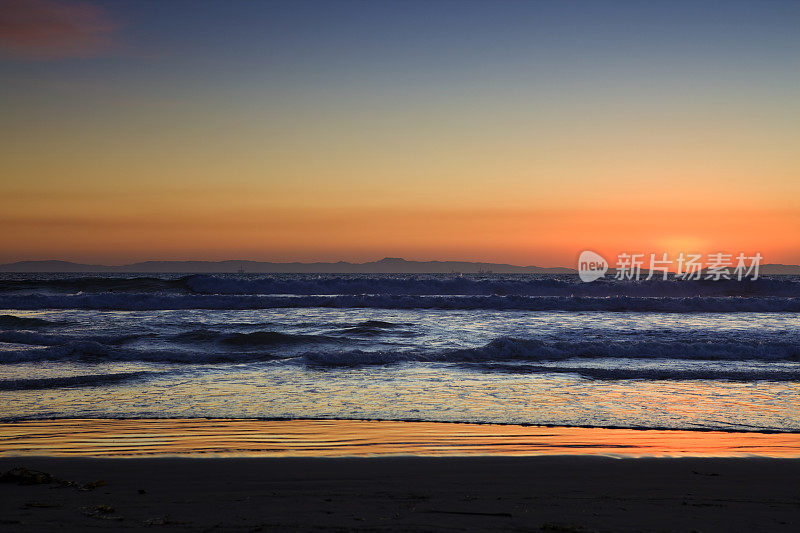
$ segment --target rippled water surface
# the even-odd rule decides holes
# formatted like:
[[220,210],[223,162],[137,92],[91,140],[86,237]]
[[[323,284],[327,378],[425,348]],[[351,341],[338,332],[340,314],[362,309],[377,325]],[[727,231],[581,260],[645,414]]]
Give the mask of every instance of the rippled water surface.
[[571,276],[329,276],[307,275],[260,276],[4,275],[0,280],[0,420],[58,417],[241,417],[402,419],[656,428],[800,431],[800,283],[792,277],[779,277],[748,282],[581,283]]

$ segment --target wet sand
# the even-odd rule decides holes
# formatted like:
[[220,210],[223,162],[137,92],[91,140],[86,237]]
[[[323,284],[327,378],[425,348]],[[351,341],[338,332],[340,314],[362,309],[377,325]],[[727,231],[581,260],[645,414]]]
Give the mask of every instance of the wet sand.
[[170,419],[64,419],[0,423],[0,456],[19,456],[23,455],[117,457],[195,455],[222,457],[322,457],[400,455],[433,456],[498,455],[530,456],[535,455],[598,455],[622,457],[749,457],[800,458],[800,434],[710,431],[646,430],[455,423],[345,420]]
[[467,424],[317,420],[51,420],[0,424],[0,472],[19,467],[45,472],[53,477],[25,474],[35,484],[18,484],[19,477],[0,483],[0,531],[100,530],[265,531],[322,530],[409,531],[509,530],[556,531],[799,531],[800,523],[800,434],[780,434],[537,427]]
[[160,530],[209,531],[367,530],[380,531],[538,530],[544,531],[797,531],[800,525],[800,459],[672,458],[620,459],[584,456],[542,456],[538,457],[445,457],[319,458],[169,458],[121,459],[30,457],[0,459],[0,471],[19,466],[37,469],[74,483],[23,485],[0,483],[0,529],[5,531]]

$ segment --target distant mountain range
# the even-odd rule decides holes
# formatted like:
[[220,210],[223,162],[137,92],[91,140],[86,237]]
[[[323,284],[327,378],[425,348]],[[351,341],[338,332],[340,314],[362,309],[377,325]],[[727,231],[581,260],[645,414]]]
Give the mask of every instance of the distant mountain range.
[[361,263],[337,262],[326,262],[304,263],[300,262],[278,263],[242,260],[210,261],[149,261],[117,266],[82,264],[64,261],[24,261],[0,265],[0,272],[126,272],[149,273],[163,272],[176,273],[234,273],[242,271],[246,273],[451,273],[455,272],[468,273],[492,272],[497,273],[575,273],[575,269],[563,268],[545,268],[533,266],[518,266],[506,264],[464,262],[456,261],[408,261],[403,258],[387,258],[378,261]]
[[[410,261],[400,258],[387,258],[378,261],[361,263],[337,262],[324,262],[306,263],[298,262],[278,263],[241,260],[211,261],[148,261],[116,266],[85,264],[54,260],[40,261],[23,261],[0,265],[0,272],[71,272],[78,273],[101,272],[138,273],[234,273],[242,271],[246,273],[490,273],[568,274],[577,272],[574,268],[558,267],[548,268],[533,266],[519,266],[507,264],[454,261]],[[761,274],[777,274],[800,275],[800,265],[765,264],[761,266]]]

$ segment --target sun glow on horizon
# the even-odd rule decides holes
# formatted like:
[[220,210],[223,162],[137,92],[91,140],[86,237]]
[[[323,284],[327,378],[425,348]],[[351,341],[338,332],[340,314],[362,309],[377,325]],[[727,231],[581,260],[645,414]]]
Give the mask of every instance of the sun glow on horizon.
[[209,3],[193,7],[190,19],[180,3],[158,7],[129,2],[95,4],[62,0],[10,1],[5,32],[0,38],[0,97],[9,139],[0,145],[0,261],[64,259],[82,262],[121,263],[153,259],[246,259],[281,261],[368,261],[390,256],[569,267],[584,248],[613,256],[621,252],[761,252],[767,262],[800,264],[800,119],[797,4],[736,4],[653,2],[578,3],[569,8],[556,3],[461,4],[323,3]]

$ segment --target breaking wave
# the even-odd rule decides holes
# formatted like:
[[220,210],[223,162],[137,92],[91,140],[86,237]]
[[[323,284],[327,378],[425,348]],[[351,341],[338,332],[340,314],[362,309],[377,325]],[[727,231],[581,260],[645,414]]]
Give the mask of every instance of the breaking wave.
[[582,296],[451,296],[383,295],[290,296],[124,294],[103,293],[99,294],[54,295],[0,295],[0,308],[26,310],[53,309],[130,310],[228,309],[237,310],[283,308],[337,308],[491,310],[566,311],[624,311],[680,313],[685,312],[800,312],[800,297],[749,297],[737,296],[649,297],[615,296],[592,297]]
[[[171,362],[197,364],[285,360],[320,367],[352,367],[372,365],[387,365],[408,362],[424,362],[466,364],[480,363],[564,361],[570,359],[624,359],[643,360],[656,359],[720,361],[800,361],[800,345],[791,341],[773,341],[749,339],[720,341],[710,340],[696,342],[643,340],[629,341],[607,340],[585,341],[557,341],[500,337],[482,346],[469,348],[444,350],[372,350],[327,348],[301,352],[293,351],[203,350],[135,349],[109,345],[94,341],[69,341],[61,345],[7,350],[0,351],[0,363],[46,360],[63,360]],[[236,339],[237,347],[262,348],[281,348],[290,344],[324,342],[330,340],[325,337],[320,340],[315,336],[280,334],[273,332],[256,332],[219,338]]]
[[619,296],[638,297],[717,297],[730,296],[753,297],[800,297],[800,280],[793,276],[763,277],[756,280],[695,280],[691,281],[665,280],[622,281],[611,279],[603,279],[590,283],[582,283],[576,275],[522,275],[460,276],[437,274],[398,275],[272,274],[240,276],[221,274],[197,274],[178,277],[152,277],[91,276],[58,278],[14,279],[0,280],[0,293],[53,294],[89,294],[112,293],[224,295],[346,295],[509,296],[574,296],[597,297]]
[[201,329],[182,333],[174,336],[173,340],[181,342],[211,342],[238,347],[281,346],[314,343],[334,342],[338,339],[320,335],[312,335],[292,334],[274,331],[257,331],[245,333],[232,333]]
[[0,280],[0,292],[12,293],[16,292],[31,293],[87,293],[120,292],[142,293],[153,292],[185,292],[187,277],[176,279],[165,279],[154,277],[108,277],[92,276],[90,277],[22,279]]
[[494,275],[490,277],[459,277],[442,275],[372,276],[270,276],[251,279],[209,275],[196,275],[183,278],[186,286],[195,294],[260,295],[292,294],[297,295],[462,295],[579,296],[680,297],[703,296],[769,296],[800,297],[800,284],[791,279],[726,280],[716,281],[705,280],[689,281],[661,280],[637,281],[600,280],[593,283],[583,283],[575,276]]

